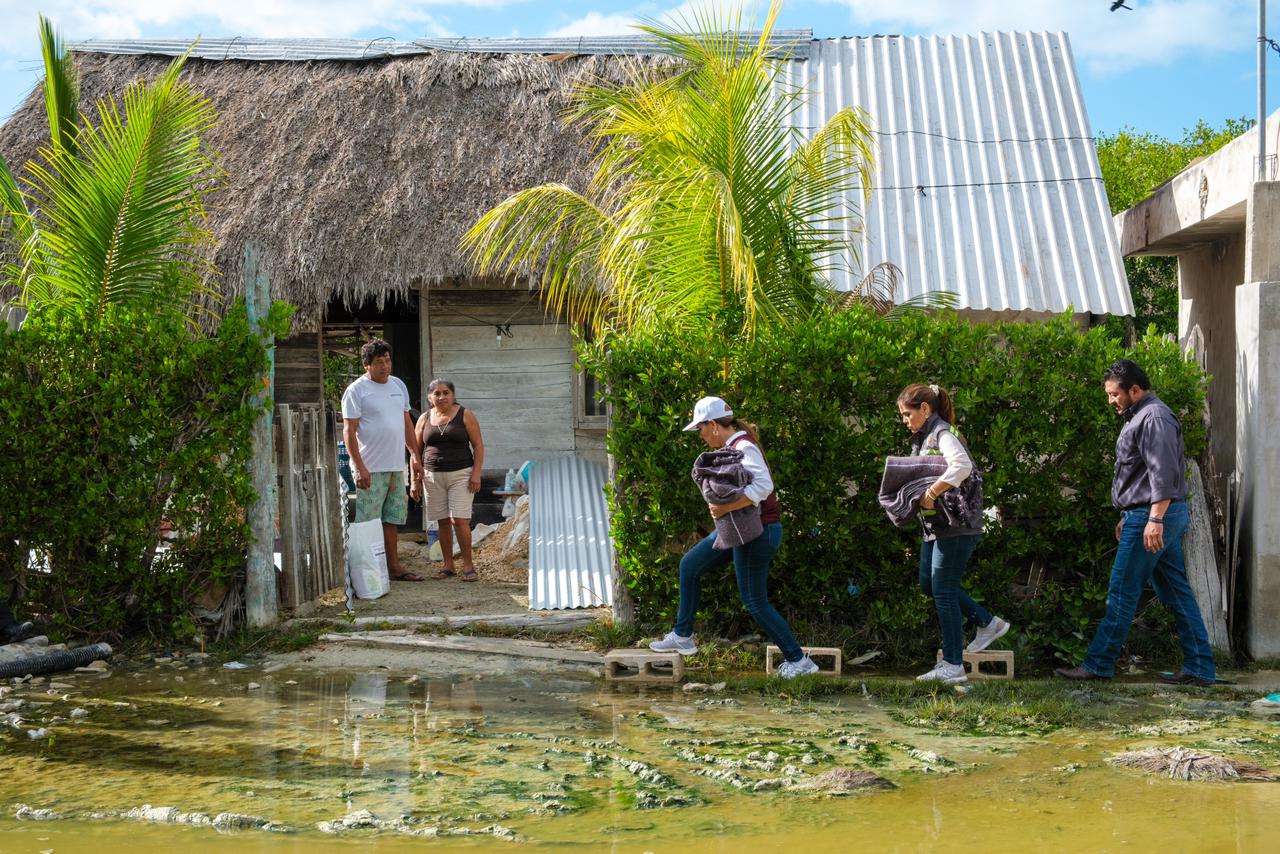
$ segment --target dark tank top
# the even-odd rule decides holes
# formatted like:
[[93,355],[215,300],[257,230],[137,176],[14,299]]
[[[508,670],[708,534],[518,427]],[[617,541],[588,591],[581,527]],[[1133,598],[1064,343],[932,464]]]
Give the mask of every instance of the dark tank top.
[[424,466],[428,471],[447,472],[457,471],[473,466],[474,459],[469,438],[464,421],[464,407],[459,406],[456,415],[446,425],[438,426],[428,423],[424,438],[425,442],[423,457]]

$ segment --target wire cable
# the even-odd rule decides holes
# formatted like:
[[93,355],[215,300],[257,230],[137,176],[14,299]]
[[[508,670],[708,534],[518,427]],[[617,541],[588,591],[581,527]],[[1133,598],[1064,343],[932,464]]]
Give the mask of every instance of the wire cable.
[[1100,183],[1104,180],[1099,176],[1080,176],[1076,177],[1048,178],[992,182],[976,182],[933,184],[913,184],[882,186],[871,186],[871,191],[894,191],[909,190],[918,192],[921,196],[926,195],[925,190],[989,187],[1081,182],[1088,182],[1095,181]]
[[[961,143],[980,145],[1014,143],[1064,142],[1085,141],[1096,144],[1097,137],[1089,135],[1071,135],[1032,137],[1005,137],[993,139],[981,139],[962,137],[937,132],[911,129],[907,130],[887,131],[871,129],[870,133],[877,136],[890,137],[912,135],[931,137]],[[816,125],[794,125],[797,129],[813,131],[819,129]]]

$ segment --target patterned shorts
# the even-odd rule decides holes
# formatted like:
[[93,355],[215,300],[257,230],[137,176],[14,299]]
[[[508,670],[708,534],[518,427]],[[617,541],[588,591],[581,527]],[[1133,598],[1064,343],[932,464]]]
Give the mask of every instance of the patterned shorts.
[[404,525],[407,519],[408,502],[403,471],[371,473],[371,485],[369,489],[358,489],[354,522],[359,522],[378,519],[387,524]]

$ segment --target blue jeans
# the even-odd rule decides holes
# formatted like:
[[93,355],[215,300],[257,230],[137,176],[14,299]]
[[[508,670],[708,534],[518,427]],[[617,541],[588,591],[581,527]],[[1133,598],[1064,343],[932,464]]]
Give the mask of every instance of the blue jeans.
[[1189,512],[1185,501],[1170,502],[1164,516],[1164,548],[1154,554],[1144,548],[1143,537],[1150,509],[1144,508],[1124,512],[1121,535],[1110,579],[1106,612],[1090,645],[1082,666],[1093,674],[1108,678],[1114,675],[1115,662],[1121,651],[1133,620],[1140,595],[1149,580],[1159,598],[1173,614],[1183,654],[1183,669],[1195,676],[1212,681],[1216,674],[1212,651],[1197,603],[1186,577],[1181,541],[1189,525]]
[[782,540],[782,527],[779,522],[765,524],[763,534],[752,541],[729,550],[720,550],[713,547],[716,536],[714,531],[688,551],[680,561],[679,589],[680,597],[674,632],[683,637],[692,636],[695,617],[699,605],[701,578],[708,571],[725,567],[732,561],[735,569],[738,587],[743,605],[789,662],[801,660],[803,652],[787,622],[767,600],[767,579],[770,563]]
[[921,542],[919,584],[924,593],[932,598],[937,612],[944,660],[952,664],[963,664],[963,618],[967,618],[981,626],[987,626],[993,618],[989,612],[973,600],[961,589],[960,581],[973,550],[983,537],[979,533]]

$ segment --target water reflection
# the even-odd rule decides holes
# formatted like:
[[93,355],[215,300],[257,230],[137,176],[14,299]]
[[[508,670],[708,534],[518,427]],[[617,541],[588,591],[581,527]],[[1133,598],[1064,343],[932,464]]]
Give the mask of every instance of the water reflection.
[[[1106,765],[1104,755],[1131,746],[1170,743],[1172,736],[1066,731],[1047,737],[949,737],[904,724],[864,698],[801,703],[777,699],[696,697],[671,689],[619,689],[582,679],[545,677],[468,679],[391,673],[227,672],[191,670],[181,683],[156,674],[79,683],[80,694],[64,701],[21,689],[27,722],[48,726],[55,737],[45,742],[5,735],[0,756],[0,804],[48,808],[71,819],[49,824],[73,850],[97,826],[110,838],[132,838],[131,854],[189,844],[208,830],[141,824],[124,816],[144,804],[174,806],[186,813],[240,813],[268,818],[323,846],[317,826],[366,810],[384,825],[352,831],[391,845],[408,832],[479,832],[499,825],[528,840],[618,850],[847,850],[854,838],[890,850],[948,849],[958,839],[982,839],[986,848],[1155,846],[1172,838],[1212,841],[1212,847],[1247,850],[1280,833],[1280,791],[1274,786],[1191,785],[1138,776]],[[1185,739],[1255,751],[1272,767],[1280,757],[1280,733],[1274,724],[1216,718]],[[835,768],[871,770],[899,787],[841,798],[806,790],[801,784]],[[437,840],[437,844],[507,849],[509,842],[490,836]],[[14,823],[14,806],[0,820],[0,830],[32,840],[30,825]],[[257,834],[254,848],[291,847],[301,838]],[[89,711],[81,722],[68,719],[72,706]]]

